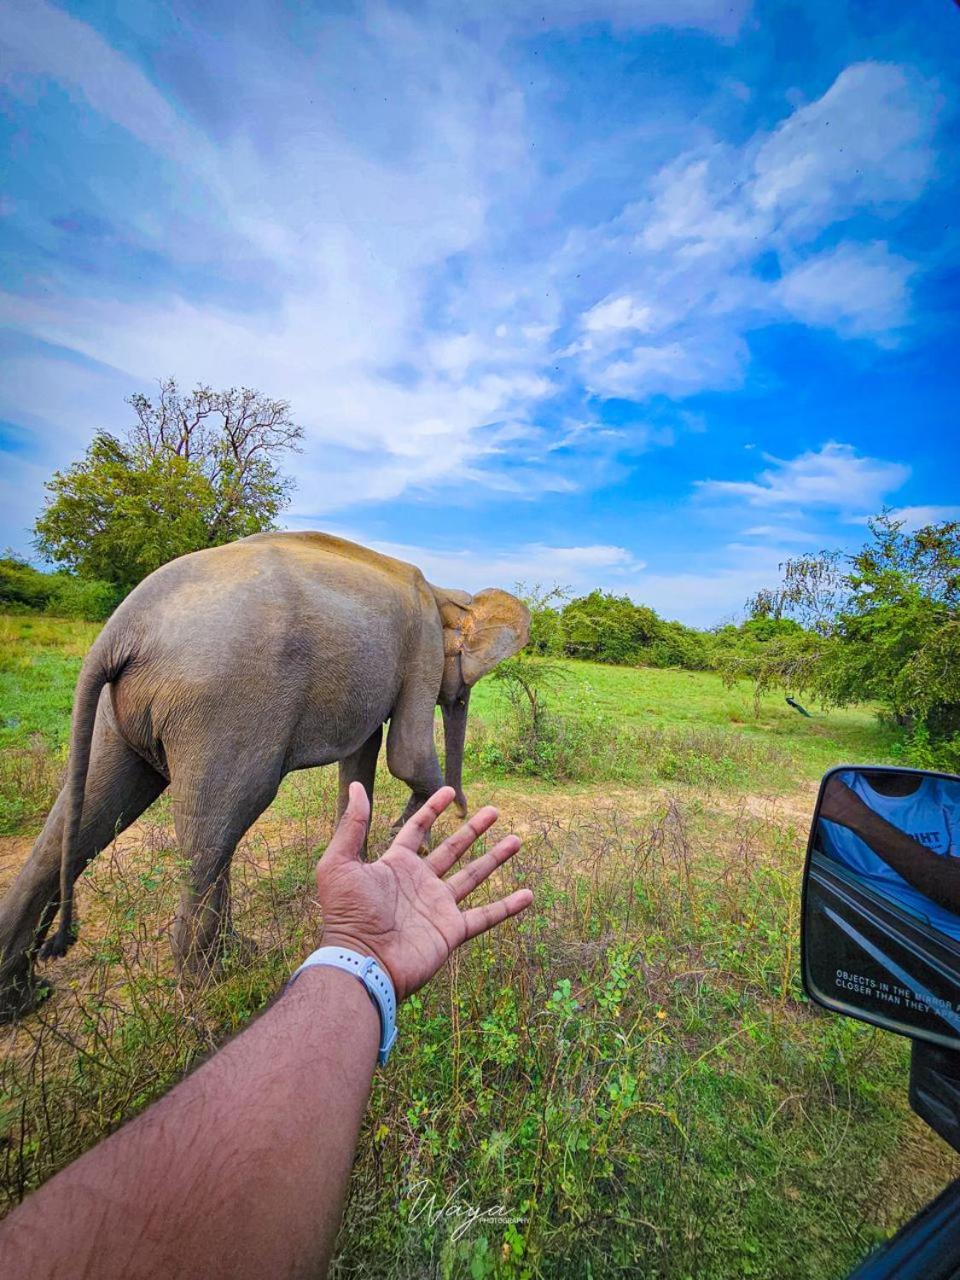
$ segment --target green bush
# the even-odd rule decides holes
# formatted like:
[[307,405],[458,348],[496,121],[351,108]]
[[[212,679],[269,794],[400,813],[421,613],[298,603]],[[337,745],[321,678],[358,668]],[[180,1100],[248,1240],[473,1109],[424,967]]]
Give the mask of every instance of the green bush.
[[18,556],[10,553],[0,559],[0,603],[4,610],[18,609],[41,610],[46,607],[55,589],[54,575],[42,573]]
[[960,775],[960,733],[948,738],[934,738],[925,724],[917,724],[894,750],[904,764],[910,767],[952,773]]
[[100,621],[106,619],[122,598],[121,593],[112,584],[99,580],[85,580],[66,574],[49,575],[57,580],[47,607],[47,612],[66,618],[75,618],[90,621]]
[[[783,565],[783,580],[777,589],[760,591],[752,603],[755,625],[783,627],[785,619],[804,622],[806,630],[783,636],[763,653],[736,660],[727,667],[730,677],[752,675],[759,693],[776,686],[794,694],[810,692],[826,705],[846,706],[871,700],[881,703],[907,736],[905,751],[923,755],[929,742],[956,759],[955,741],[960,734],[960,521],[944,521],[911,531],[889,512],[869,521],[870,539],[854,556],[837,552],[800,556]],[[926,736],[915,737],[919,727]]]
[[11,553],[0,559],[0,608],[7,612],[45,612],[55,616],[92,621],[103,621],[122,599],[122,594],[111,584],[99,580],[83,579],[65,572],[48,573],[35,568],[24,559]]

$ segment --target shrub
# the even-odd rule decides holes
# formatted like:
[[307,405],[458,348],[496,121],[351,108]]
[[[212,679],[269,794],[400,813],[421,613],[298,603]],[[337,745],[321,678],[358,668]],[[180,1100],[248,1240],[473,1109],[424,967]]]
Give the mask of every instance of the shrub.
[[6,610],[13,608],[41,610],[46,607],[55,589],[55,576],[41,572],[13,553],[9,553],[0,559],[0,604]]
[[24,559],[11,553],[0,559],[0,607],[9,612],[38,611],[56,616],[102,622],[122,599],[122,593],[109,583],[94,579],[83,579],[66,572],[47,573],[35,568]]
[[95,621],[105,620],[121,600],[123,594],[110,583],[99,580],[85,580],[66,574],[49,575],[55,579],[55,585],[47,606],[47,612],[63,617]]
[[792,756],[744,733],[722,729],[621,726],[608,716],[584,706],[574,715],[563,713],[541,702],[535,714],[529,702],[511,701],[490,725],[474,720],[465,758],[477,769],[498,776],[533,777],[550,783],[603,781],[632,784],[654,781],[678,782],[703,788],[720,787],[753,780],[769,786],[788,783],[796,770]]

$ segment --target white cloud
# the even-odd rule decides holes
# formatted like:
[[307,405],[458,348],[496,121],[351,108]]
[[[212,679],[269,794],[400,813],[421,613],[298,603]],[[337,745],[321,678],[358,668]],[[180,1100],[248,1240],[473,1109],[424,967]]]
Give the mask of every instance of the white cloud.
[[97,112],[157,151],[175,156],[192,167],[211,163],[214,157],[204,138],[179,117],[164,97],[135,65],[115,50],[89,25],[43,0],[7,0],[0,10],[0,79],[12,88],[16,77],[37,76],[52,79],[81,96]]
[[909,301],[908,282],[915,269],[914,264],[890,252],[885,244],[877,242],[866,245],[842,244],[833,250],[808,259],[782,278],[776,288],[778,298],[793,317],[808,325],[832,328],[845,335],[885,340],[906,322]]
[[643,574],[631,595],[639,602],[648,604],[664,617],[679,620],[689,625],[706,628],[742,618],[747,601],[761,589],[779,581],[779,558],[773,557],[758,562],[715,566],[708,571]]
[[[456,23],[440,0],[415,15],[380,3],[324,16],[322,41],[303,45],[246,51],[266,70],[243,85],[243,106],[219,133],[185,112],[90,25],[41,0],[14,0],[3,13],[8,92],[27,97],[49,79],[153,151],[170,175],[169,207],[131,208],[122,227],[133,248],[211,278],[239,263],[258,287],[245,297],[140,289],[133,274],[97,282],[63,258],[23,294],[0,295],[0,318],[23,334],[97,362],[95,374],[46,353],[7,367],[18,421],[30,425],[56,465],[68,461],[85,432],[120,424],[122,395],[171,372],[183,382],[247,383],[288,399],[307,431],[307,451],[298,462],[298,517],[442,487],[453,477],[525,497],[587,485],[611,469],[559,456],[574,445],[608,456],[672,440],[671,426],[633,429],[601,446],[595,430],[570,434],[569,419],[587,417],[583,397],[681,397],[740,386],[749,367],[748,331],[791,314],[846,334],[880,338],[907,313],[908,263],[878,249],[798,261],[810,230],[849,210],[914,198],[930,173],[931,93],[913,72],[871,64],[847,69],[820,100],[793,113],[779,128],[734,148],[708,139],[650,176],[638,160],[620,215],[598,226],[530,235],[531,211],[554,215],[526,113],[526,83],[502,42],[527,30],[595,21],[630,30],[668,24],[732,35],[748,7],[744,0],[562,0],[544,8],[469,0]],[[755,258],[773,248],[792,264],[779,288],[753,276]],[[839,164],[824,116],[857,120]],[[857,275],[832,311],[825,294],[845,266]],[[235,31],[224,37],[223,65],[233,59]],[[102,174],[92,173],[88,195],[96,198]],[[86,380],[91,394],[69,392]]]
[[[560,351],[597,396],[684,395],[739,386],[748,365],[747,333],[789,315],[807,324],[830,328],[843,338],[867,338],[888,345],[909,318],[911,277],[918,267],[880,242],[862,244],[848,236],[835,249],[806,257],[811,238],[858,210],[883,214],[918,196],[932,175],[936,98],[930,86],[907,68],[864,62],[845,69],[819,100],[798,108],[774,131],[756,135],[737,148],[712,139],[666,164],[648,180],[647,191],[604,226],[571,235],[563,254],[564,283],[580,277],[595,280],[602,300],[581,308],[575,339]],[[778,282],[754,270],[762,255],[778,259],[785,274]]]
[[765,543],[774,545],[788,543],[795,543],[812,544],[816,539],[817,535],[812,531],[787,526],[775,525],[756,525],[743,530],[741,536],[752,538],[763,539]]
[[685,334],[682,340],[667,343],[635,346],[622,358],[605,363],[596,360],[585,372],[586,385],[593,393],[606,397],[616,396],[641,400],[656,394],[683,397],[704,389],[731,389],[741,384],[748,357],[747,345],[736,335],[717,330],[712,334]]
[[699,481],[696,486],[702,495],[715,498],[734,498],[745,500],[750,506],[821,506],[843,511],[865,507],[878,509],[886,495],[901,487],[910,476],[910,468],[902,464],[859,455],[851,445],[829,442],[816,451],[808,451],[791,460],[782,460],[763,455],[772,465],[751,481]]
[[[202,165],[210,226],[203,228],[210,253],[257,264],[267,286],[246,305],[215,304],[172,290],[144,296],[129,277],[110,289],[90,289],[90,276],[57,266],[26,295],[0,294],[0,316],[16,330],[94,361],[128,393],[171,371],[182,383],[249,384],[289,399],[308,433],[297,502],[314,511],[429,487],[470,465],[477,482],[499,483],[487,463],[532,439],[531,413],[554,389],[546,375],[551,327],[540,312],[524,319],[521,307],[482,311],[479,330],[455,324],[425,340],[424,299],[451,254],[483,252],[486,215],[502,170],[523,154],[526,137],[522,98],[498,59],[444,22],[435,27],[382,7],[325,22],[323,45],[309,58],[290,51],[289,83],[271,85],[270,110],[285,126],[269,147],[255,145],[256,112],[249,110],[215,158],[137,68],[84,23],[41,2],[18,1],[7,22],[13,91],[24,93],[29,76],[54,78],[174,165],[192,193],[194,161]],[[38,435],[52,441],[60,428],[62,393],[50,394],[66,363],[43,353],[32,360],[33,385],[25,385],[23,365],[10,368]],[[183,239],[159,209],[151,226],[126,228],[138,245],[174,257],[195,254],[204,234]],[[69,420],[93,428],[101,400],[77,397]],[[329,464],[330,446],[355,454],[335,478]],[[396,145],[379,152],[368,144],[380,131],[397,130]],[[114,427],[124,411],[119,392],[105,423]],[[513,322],[503,340],[494,333],[506,313]],[[347,96],[345,104],[331,103],[317,88]],[[542,487],[562,487],[556,474]],[[392,84],[389,104],[379,90]]]
[[814,230],[852,209],[866,205],[884,206],[915,198],[926,184],[935,163],[930,138],[937,103],[931,88],[900,66],[866,61],[844,69],[821,98],[795,111],[760,147],[755,158],[751,198],[756,209],[775,215],[795,228]]
[[643,331],[651,327],[653,316],[652,308],[645,304],[639,303],[629,296],[622,296],[603,300],[585,313],[582,319],[582,328],[589,333],[620,332],[626,330]]
[[460,0],[458,11],[475,19],[489,19],[494,12],[499,20],[507,20],[522,28],[536,30],[580,26],[587,23],[606,23],[618,30],[639,30],[658,27],[697,28],[730,37],[736,33],[750,7],[750,0],[622,0],[551,0],[550,4],[533,5],[527,0],[498,0],[491,6],[490,0]]

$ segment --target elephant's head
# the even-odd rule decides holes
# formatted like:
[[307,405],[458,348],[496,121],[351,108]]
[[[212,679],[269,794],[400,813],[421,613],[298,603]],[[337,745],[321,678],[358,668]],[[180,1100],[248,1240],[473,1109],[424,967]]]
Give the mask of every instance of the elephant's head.
[[529,610],[517,597],[496,588],[486,589],[472,596],[462,591],[433,587],[443,624],[445,664],[438,702],[443,713],[445,746],[445,783],[454,788],[461,816],[466,816],[467,804],[462,788],[462,768],[469,698],[472,686],[500,662],[516,654],[527,642],[530,624]]

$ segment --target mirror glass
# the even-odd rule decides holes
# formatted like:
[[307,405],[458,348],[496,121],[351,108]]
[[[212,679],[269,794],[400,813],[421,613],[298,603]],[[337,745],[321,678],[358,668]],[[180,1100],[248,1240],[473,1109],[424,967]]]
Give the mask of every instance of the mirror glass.
[[833,769],[823,780],[810,838],[804,885],[803,936],[803,976],[808,994],[826,1007],[902,1033],[953,1048],[960,1048],[960,778],[914,770],[878,767]]

